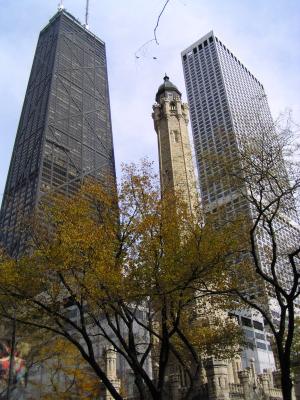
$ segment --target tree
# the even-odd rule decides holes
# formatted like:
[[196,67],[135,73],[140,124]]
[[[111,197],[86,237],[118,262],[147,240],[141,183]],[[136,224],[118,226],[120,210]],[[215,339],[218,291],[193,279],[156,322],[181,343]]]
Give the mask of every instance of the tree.
[[[125,166],[122,182],[117,194],[92,181],[87,181],[75,196],[67,198],[56,195],[47,199],[38,214],[44,216],[31,225],[31,252],[17,260],[2,257],[0,284],[2,296],[6,301],[1,302],[1,316],[12,319],[11,304],[15,310],[17,323],[44,330],[64,339],[75,347],[97,378],[117,400],[124,398],[116,389],[103,363],[98,348],[112,345],[132,372],[139,397],[159,400],[167,390],[167,376],[175,362],[183,369],[189,383],[185,398],[190,397],[201,367],[201,353],[199,349],[204,348],[202,355],[208,356],[214,353],[226,358],[237,351],[238,329],[225,315],[215,319],[212,329],[202,316],[211,295],[215,306],[221,310],[232,306],[229,300],[220,296],[231,284],[227,271],[231,267],[233,254],[240,249],[238,230],[229,225],[217,227],[213,220],[204,226],[201,219],[189,213],[185,204],[174,193],[166,193],[161,197],[158,181],[149,164],[146,160],[139,168],[133,165]],[[219,344],[216,326],[228,329],[233,334]],[[194,335],[189,334],[192,323]],[[196,329],[201,324],[204,329]]]
[[[299,299],[300,255],[300,231],[295,198],[299,193],[300,184],[299,161],[299,146],[295,141],[292,132],[292,121],[288,119],[286,125],[262,124],[258,115],[256,119],[258,125],[255,130],[249,128],[249,136],[240,138],[238,151],[232,152],[227,148],[222,155],[214,154],[207,155],[207,162],[217,166],[215,173],[211,180],[219,179],[223,186],[231,191],[232,196],[241,204],[240,213],[235,218],[240,220],[240,231],[241,237],[245,244],[244,257],[238,259],[232,273],[237,276],[237,285],[232,291],[248,306],[258,311],[264,318],[275,340],[281,372],[282,393],[285,400],[290,400],[292,388],[291,367],[291,352],[294,333],[296,303]],[[224,220],[229,218],[227,210],[224,208]]]
[[291,355],[292,355],[292,366],[293,372],[295,377],[299,377],[300,367],[300,317],[296,317],[295,320],[295,330],[293,340]]
[[39,398],[46,400],[62,399],[66,400],[77,399],[94,399],[100,397],[100,388],[99,381],[93,370],[85,363],[77,349],[68,341],[61,337],[54,337],[47,346],[43,345],[40,350],[40,354],[47,362],[42,365],[47,371],[47,376],[41,384],[33,380],[31,383],[39,393]]

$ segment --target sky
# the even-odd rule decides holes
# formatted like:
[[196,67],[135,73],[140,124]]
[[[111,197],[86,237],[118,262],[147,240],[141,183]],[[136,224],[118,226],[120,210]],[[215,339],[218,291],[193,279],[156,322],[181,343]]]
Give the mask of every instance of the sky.
[[[151,116],[152,107],[157,89],[162,82],[165,72],[169,75],[171,81],[177,85],[186,100],[180,52],[212,30],[232,52],[263,84],[267,94],[272,114],[274,118],[287,109],[292,109],[294,122],[300,123],[300,76],[299,72],[300,58],[300,0],[170,0],[161,18],[157,31],[158,45],[153,41],[136,53],[143,44],[153,38],[153,30],[165,0],[90,0],[90,13],[89,28],[106,43],[107,58],[116,167],[119,176],[122,162],[138,161],[145,156],[157,163],[157,139]],[[56,12],[58,0],[0,0],[0,200],[3,193],[17,128],[39,32]],[[65,8],[84,23],[85,0],[64,0]]]

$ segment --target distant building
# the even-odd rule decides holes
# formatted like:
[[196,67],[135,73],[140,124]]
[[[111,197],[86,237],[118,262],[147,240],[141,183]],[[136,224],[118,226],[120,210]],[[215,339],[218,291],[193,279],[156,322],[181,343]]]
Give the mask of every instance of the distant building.
[[54,190],[60,193],[71,194],[77,190],[85,176],[90,176],[100,181],[110,176],[115,177],[115,171],[105,48],[104,42],[97,37],[65,10],[60,9],[41,32],[39,37],[16,137],[0,214],[0,242],[12,256],[16,256],[25,249],[26,235],[22,230],[22,221],[37,205],[43,194]]
[[[253,211],[245,199],[235,191],[234,187],[224,186],[220,179],[213,179],[215,166],[204,161],[207,154],[227,155],[229,159],[235,157],[243,147],[244,140],[256,140],[264,131],[274,133],[274,125],[263,86],[253,75],[212,32],[210,32],[182,52],[182,60],[187,92],[199,177],[201,197],[204,213],[211,213],[219,207],[225,208],[227,217],[233,216],[242,211],[250,215]],[[244,330],[248,346],[243,353],[243,364],[249,367],[250,359],[254,358],[257,371],[262,373],[265,368],[275,368],[273,356],[268,335],[265,330],[262,318],[255,313],[243,313],[238,318]],[[293,207],[277,220],[277,228],[280,232],[278,240],[284,250],[287,244],[297,246],[300,238],[298,219]],[[269,243],[269,238],[262,233],[257,238],[260,260],[263,268],[267,268],[266,254],[263,250]],[[282,282],[289,282],[289,274],[283,262],[280,271]],[[276,301],[268,295],[269,308],[276,319]]]

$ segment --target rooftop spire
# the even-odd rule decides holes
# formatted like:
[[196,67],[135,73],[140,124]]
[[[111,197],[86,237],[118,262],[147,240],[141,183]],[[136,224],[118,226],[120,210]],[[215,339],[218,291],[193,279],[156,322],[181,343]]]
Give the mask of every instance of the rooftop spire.
[[86,0],[86,6],[85,21],[85,27],[88,29],[89,26],[88,25],[89,9],[89,0]]
[[64,9],[63,0],[60,0],[58,6],[58,10],[60,11]]

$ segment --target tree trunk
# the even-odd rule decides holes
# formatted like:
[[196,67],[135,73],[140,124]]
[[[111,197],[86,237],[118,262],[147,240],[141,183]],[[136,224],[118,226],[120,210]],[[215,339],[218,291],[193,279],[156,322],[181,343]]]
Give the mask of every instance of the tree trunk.
[[291,377],[290,360],[288,360],[283,354],[281,357],[279,356],[280,367],[281,371],[281,382],[282,390],[283,400],[292,400],[292,389],[293,385]]

